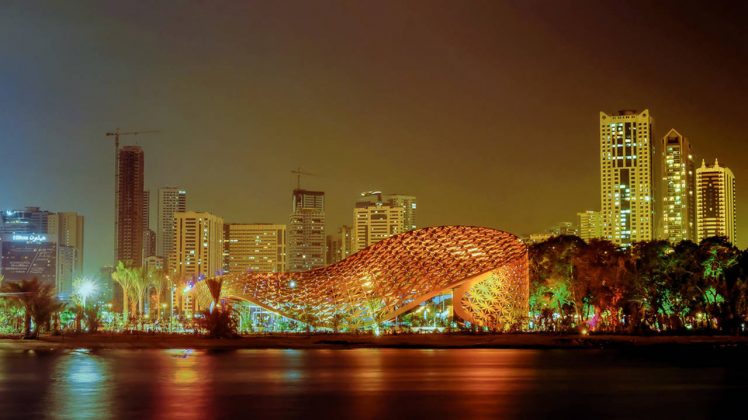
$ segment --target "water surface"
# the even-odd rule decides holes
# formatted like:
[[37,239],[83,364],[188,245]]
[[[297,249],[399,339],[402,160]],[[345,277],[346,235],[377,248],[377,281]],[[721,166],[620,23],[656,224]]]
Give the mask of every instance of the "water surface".
[[504,417],[649,418],[656,417],[685,418],[723,417],[741,411],[748,389],[746,358],[736,351],[689,351],[667,352],[576,350],[436,350],[360,349],[352,350],[240,350],[224,351],[154,350],[0,351],[0,418],[190,418],[313,418],[327,416],[337,418],[491,418]]

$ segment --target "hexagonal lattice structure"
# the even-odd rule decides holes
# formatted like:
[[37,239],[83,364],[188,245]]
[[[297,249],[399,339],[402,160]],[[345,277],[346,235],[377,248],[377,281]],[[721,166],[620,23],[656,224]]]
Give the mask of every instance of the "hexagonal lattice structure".
[[423,302],[446,292],[454,292],[454,313],[460,318],[471,323],[497,329],[504,329],[519,322],[527,313],[529,288],[527,248],[517,237],[508,233],[488,228],[455,226],[445,226],[420,229],[394,236],[379,242],[331,266],[298,273],[245,273],[224,276],[224,296],[248,301],[290,318],[302,321],[320,327],[334,327],[345,325],[361,327],[392,319],[415,308]]

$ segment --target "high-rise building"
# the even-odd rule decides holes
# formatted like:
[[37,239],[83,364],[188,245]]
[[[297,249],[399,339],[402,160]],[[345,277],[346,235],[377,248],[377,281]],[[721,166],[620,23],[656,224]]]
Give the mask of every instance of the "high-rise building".
[[48,236],[57,242],[57,277],[56,281],[58,293],[64,300],[68,298],[72,295],[73,280],[83,274],[84,229],[84,217],[74,212],[62,212],[48,215]]
[[149,190],[144,190],[143,207],[143,251],[142,256],[144,261],[148,257],[156,255],[156,241],[157,243],[156,233],[151,229],[150,218],[151,209],[150,204],[151,203]]
[[115,271],[113,266],[105,266],[100,268],[98,279],[98,285],[100,290],[99,295],[102,300],[109,301],[113,300],[116,289],[120,289],[120,295],[121,293],[121,286],[115,282],[112,278],[112,273]]
[[174,240],[175,249],[173,257],[169,261],[174,266],[169,268],[176,274],[176,280],[188,281],[195,280],[204,277],[209,278],[221,273],[223,265],[223,219],[210,213],[204,212],[174,212],[175,221]]
[[694,184],[695,180],[694,161],[690,143],[688,139],[673,128],[662,138],[662,148],[663,152],[661,165],[662,183],[662,237],[672,243],[677,243],[683,240],[695,240],[695,197]]
[[403,228],[402,232],[404,232],[417,229],[416,218],[417,205],[415,196],[396,194],[386,194],[382,196],[384,203],[394,207],[401,207],[403,210]]
[[176,293],[180,290],[189,291],[197,281],[218,275],[223,272],[223,219],[210,213],[188,211],[190,212],[174,212],[174,233],[175,237],[173,254],[169,259],[169,272],[173,273],[172,280],[185,287],[185,289],[180,288],[173,291],[173,300],[183,313],[190,314],[199,309],[195,304],[193,293]]
[[130,266],[138,267],[142,265],[144,223],[143,217],[144,199],[144,152],[139,146],[124,146],[118,152],[116,203],[115,263],[120,260]]
[[165,267],[164,266],[164,260],[162,257],[153,255],[148,257],[144,258],[144,267],[147,271],[150,270],[163,271]]
[[384,205],[392,207],[399,207],[403,209],[402,226],[401,232],[405,232],[417,229],[416,218],[417,205],[415,196],[399,194],[386,194],[379,191],[362,192],[355,205],[363,207],[368,206]]
[[42,282],[57,287],[57,244],[45,234],[22,233],[0,234],[1,260],[0,269],[5,281],[18,281],[37,278]]
[[726,237],[732,244],[736,244],[736,192],[734,175],[730,169],[719,165],[716,159],[714,165],[708,167],[703,160],[701,167],[696,169],[696,240],[699,242],[709,237],[718,236]]
[[579,237],[586,241],[593,239],[600,239],[602,236],[602,226],[600,218],[600,212],[588,210],[588,211],[578,213],[579,219]]
[[637,241],[648,241],[653,239],[653,211],[653,178],[652,161],[654,149],[651,137],[653,121],[648,110],[638,111],[620,111],[616,116],[600,112],[601,190],[601,214],[603,238],[622,246],[628,246]]
[[156,255],[163,257],[167,266],[170,265],[168,260],[174,251],[174,213],[187,211],[186,199],[187,193],[184,189],[177,187],[163,187],[158,190],[158,205],[156,245]]
[[326,257],[325,248],[325,213],[324,192],[295,189],[292,195],[292,211],[287,233],[288,241],[288,255],[287,259],[288,271],[295,272],[304,271],[324,266]]
[[38,207],[25,207],[25,210],[6,210],[0,213],[0,234],[46,234],[48,230],[48,217],[53,214],[51,211],[42,210]]
[[352,240],[353,236],[353,231],[350,225],[343,225],[338,230],[336,234],[327,236],[327,264],[333,264],[346,258],[353,253],[353,244]]
[[279,224],[225,224],[224,229],[224,256],[225,260],[224,267],[227,272],[232,273],[259,272],[286,272],[286,226]]
[[8,210],[0,213],[0,247],[2,247],[2,271],[6,279],[12,281],[37,277],[41,280],[55,286],[58,296],[66,300],[71,294],[73,278],[82,274],[83,268],[83,216],[73,212],[54,213],[34,207],[27,207],[23,210]]
[[353,236],[352,241],[353,253],[361,250],[379,241],[403,232],[405,227],[403,220],[404,218],[404,208],[388,201],[385,203],[382,199],[381,193],[377,192],[371,193],[363,193],[362,196],[356,203],[353,214]]

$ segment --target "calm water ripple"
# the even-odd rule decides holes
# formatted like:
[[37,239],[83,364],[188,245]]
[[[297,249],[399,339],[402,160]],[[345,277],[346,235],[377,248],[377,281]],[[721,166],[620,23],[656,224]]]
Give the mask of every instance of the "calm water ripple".
[[360,349],[356,350],[245,350],[216,352],[183,350],[27,351],[0,350],[0,418],[49,418],[92,419],[123,418],[190,419],[255,417],[260,418],[494,418],[563,417],[588,418],[695,418],[724,417],[741,408],[748,388],[748,369],[745,355],[727,351],[696,351],[676,354],[586,350],[428,350]]

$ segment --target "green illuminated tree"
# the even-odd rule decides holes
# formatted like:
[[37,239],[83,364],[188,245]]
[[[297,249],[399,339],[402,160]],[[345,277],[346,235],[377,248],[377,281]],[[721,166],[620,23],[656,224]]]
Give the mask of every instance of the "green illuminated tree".
[[119,261],[114,271],[111,276],[113,281],[119,284],[122,289],[123,297],[123,302],[122,313],[126,323],[129,318],[129,304],[130,292],[133,286],[134,279],[133,270],[125,266],[123,262]]
[[[36,277],[29,280],[25,279],[18,282],[8,282],[2,284],[2,292],[8,295],[5,297],[17,301],[24,310],[24,337],[29,338],[33,338],[37,337],[41,327],[49,327],[52,315],[60,310],[62,306],[55,296],[54,286],[40,282]],[[32,319],[35,326],[32,333],[31,324]]]

